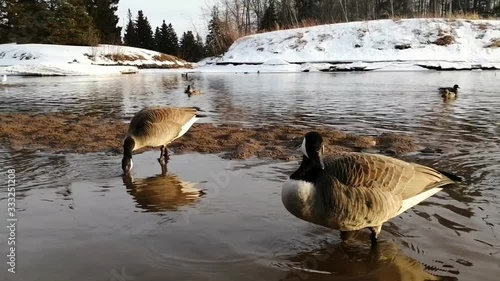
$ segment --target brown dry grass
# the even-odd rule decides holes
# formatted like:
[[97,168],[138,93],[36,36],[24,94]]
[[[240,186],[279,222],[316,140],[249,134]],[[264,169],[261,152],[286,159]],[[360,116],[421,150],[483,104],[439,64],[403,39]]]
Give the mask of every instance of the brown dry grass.
[[433,42],[431,43],[441,46],[446,46],[454,43],[455,42],[455,38],[451,35],[446,35],[444,36],[439,38]]
[[[117,154],[122,152],[122,141],[128,126],[119,119],[111,118],[102,118],[62,113],[32,114],[0,114],[0,146],[7,147],[14,150],[38,150],[50,152],[74,152],[78,153],[101,152],[113,152]],[[187,152],[210,153],[222,153],[222,157],[234,159],[245,159],[251,157],[268,158],[285,160],[295,159],[301,156],[295,149],[301,144],[304,135],[309,129],[286,126],[268,126],[257,128],[248,128],[232,125],[216,126],[212,124],[199,124],[194,125],[185,136],[171,144],[169,148],[179,153]],[[418,150],[411,137],[392,134],[383,134],[378,137],[348,134],[329,128],[316,128],[324,137],[327,152],[358,151],[368,149],[380,153],[400,154]],[[138,153],[149,149],[141,149]]]
[[122,61],[120,62],[129,61],[145,60],[145,58],[141,55],[129,55],[117,53],[115,54],[105,54],[104,57],[113,61],[117,62]]
[[303,20],[295,24],[291,24],[283,25],[276,24],[275,28],[267,30],[260,30],[255,33],[262,33],[275,31],[302,28],[311,27],[326,24],[331,24],[334,22],[330,23],[322,23],[317,20],[309,19],[307,20]]
[[153,58],[155,60],[163,62],[168,61],[175,62],[176,60],[180,60],[175,57],[170,55],[161,53],[160,55],[154,55]]
[[489,44],[484,47],[487,48],[500,48],[500,38],[494,38],[493,40],[492,38]]
[[483,17],[477,13],[459,13],[442,15],[431,13],[423,13],[421,14],[416,14],[412,16],[399,16],[397,15],[393,17],[390,18],[394,20],[399,21],[405,19],[415,18],[436,19],[440,19],[459,20],[463,19],[464,20],[471,20],[492,19],[496,19],[493,17]]
[[481,30],[486,30],[491,27],[491,25],[487,23],[481,23],[478,25],[478,29]]

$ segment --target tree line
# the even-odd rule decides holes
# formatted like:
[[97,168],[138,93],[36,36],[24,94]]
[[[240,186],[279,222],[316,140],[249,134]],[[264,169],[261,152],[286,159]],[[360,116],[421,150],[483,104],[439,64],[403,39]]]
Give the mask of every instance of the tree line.
[[122,41],[122,27],[118,26],[119,18],[116,14],[118,7],[119,0],[0,0],[0,44],[14,42],[21,43],[33,43],[90,46],[101,44],[109,44],[124,45],[154,50],[167,54],[178,56],[189,61],[197,61],[207,56],[217,55],[222,52],[219,48],[215,48],[215,42],[221,37],[217,35],[219,23],[218,19],[212,19],[209,34],[206,38],[206,42],[197,34],[191,31],[184,32],[179,39],[171,23],[164,22],[153,30],[147,18],[142,11],[138,11],[137,15],[134,19],[129,9],[128,16],[128,22],[124,30],[124,36]]
[[433,17],[440,17],[459,16],[476,18],[487,17],[500,17],[500,0],[216,0],[216,4],[211,11],[206,12],[213,20],[214,10],[218,16],[220,36],[224,38],[219,40],[217,49],[224,50],[239,37],[257,32],[269,31],[322,24],[390,18]]
[[271,30],[301,26],[305,24],[322,24],[353,21],[370,20],[395,17],[399,18],[412,17],[445,17],[458,14],[462,15],[473,14],[477,17],[500,17],[500,0],[217,0],[216,4],[221,20],[239,34],[249,34],[259,30]]
[[144,14],[142,10],[138,11],[137,15],[134,19],[130,10],[128,10],[128,22],[126,26],[123,40],[124,45],[158,51],[167,54],[178,56],[189,61],[197,61],[210,54],[206,49],[202,38],[191,31],[184,32],[179,40],[177,35],[171,23],[167,24],[164,19],[161,26],[156,27],[153,33],[153,29],[148,19]]
[[128,21],[126,26],[123,40],[125,45],[153,50],[172,55],[178,56],[188,61],[198,61],[203,58],[209,56],[216,56],[222,54],[228,49],[235,39],[228,36],[226,31],[224,22],[220,17],[219,10],[216,6],[212,9],[208,25],[208,33],[205,40],[197,33],[190,31],[184,32],[179,39],[171,23],[167,24],[165,21],[159,26],[153,29],[148,19],[144,14],[142,10],[139,10],[135,19],[129,9],[128,14]]
[[121,27],[117,26],[119,19],[116,13],[119,0],[0,0],[0,43],[12,42],[23,43],[37,43],[83,45],[94,45],[100,43],[106,43],[115,44],[121,42]]

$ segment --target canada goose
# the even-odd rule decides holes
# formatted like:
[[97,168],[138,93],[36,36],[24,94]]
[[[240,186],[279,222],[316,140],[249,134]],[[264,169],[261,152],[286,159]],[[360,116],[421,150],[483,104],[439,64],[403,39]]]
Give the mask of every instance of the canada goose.
[[189,96],[194,95],[199,95],[203,93],[199,90],[196,90],[192,89],[191,85],[188,85],[185,90],[185,94],[186,92]]
[[196,107],[183,107],[179,108],[157,107],[153,107],[143,109],[134,115],[130,123],[127,134],[124,139],[123,145],[124,153],[123,151],[122,168],[125,174],[129,173],[133,166],[132,156],[132,152],[143,147],[160,147],[161,154],[158,160],[162,168],[162,172],[166,173],[166,164],[168,161],[168,156],[167,145],[173,141],[186,133],[189,129],[199,118],[204,116],[197,112],[201,110]]
[[460,87],[459,86],[455,84],[453,87],[444,87],[438,88],[440,95],[441,93],[443,98],[445,94],[446,95],[449,94],[451,95],[452,93],[454,98],[458,93],[458,89],[460,89]]
[[295,216],[306,221],[341,231],[341,238],[347,237],[349,233],[365,228],[370,228],[372,245],[375,245],[383,223],[398,215],[439,191],[445,186],[462,180],[457,176],[414,163],[410,163],[383,155],[362,153],[344,153],[323,158],[322,136],[316,132],[309,132],[304,137],[301,148],[303,159],[300,166],[283,186],[282,191],[282,201],[286,209]]

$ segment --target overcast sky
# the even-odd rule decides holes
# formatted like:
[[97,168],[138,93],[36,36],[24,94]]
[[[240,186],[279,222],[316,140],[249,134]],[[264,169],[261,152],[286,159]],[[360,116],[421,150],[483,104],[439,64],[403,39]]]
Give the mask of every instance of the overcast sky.
[[119,25],[125,27],[127,23],[127,10],[130,9],[134,18],[136,17],[139,10],[142,10],[144,14],[148,19],[153,29],[153,33],[156,27],[161,25],[163,20],[165,20],[167,24],[171,22],[180,40],[182,33],[188,30],[192,30],[195,31],[195,27],[200,34],[200,35],[204,36],[206,32],[206,24],[202,19],[202,8],[209,7],[207,4],[212,2],[212,0],[120,0],[118,7],[118,16],[120,17],[120,21]]

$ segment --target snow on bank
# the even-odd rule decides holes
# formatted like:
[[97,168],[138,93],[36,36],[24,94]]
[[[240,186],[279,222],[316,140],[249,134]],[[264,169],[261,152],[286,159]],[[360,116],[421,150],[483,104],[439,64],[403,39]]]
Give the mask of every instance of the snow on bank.
[[384,62],[416,62],[443,65],[443,69],[453,67],[452,63],[460,63],[458,68],[473,67],[482,64],[492,65],[500,68],[500,21],[490,20],[407,19],[402,20],[383,20],[343,23],[264,33],[243,37],[236,41],[217,64],[259,64],[276,59],[298,64],[307,63],[346,63],[359,62],[363,63]]
[[190,64],[178,58],[157,52],[133,47],[109,45],[101,45],[93,47],[39,44],[0,44],[0,66],[6,67],[2,70],[11,74],[24,75],[95,75],[129,73],[136,73],[139,68],[177,68],[190,67]]

